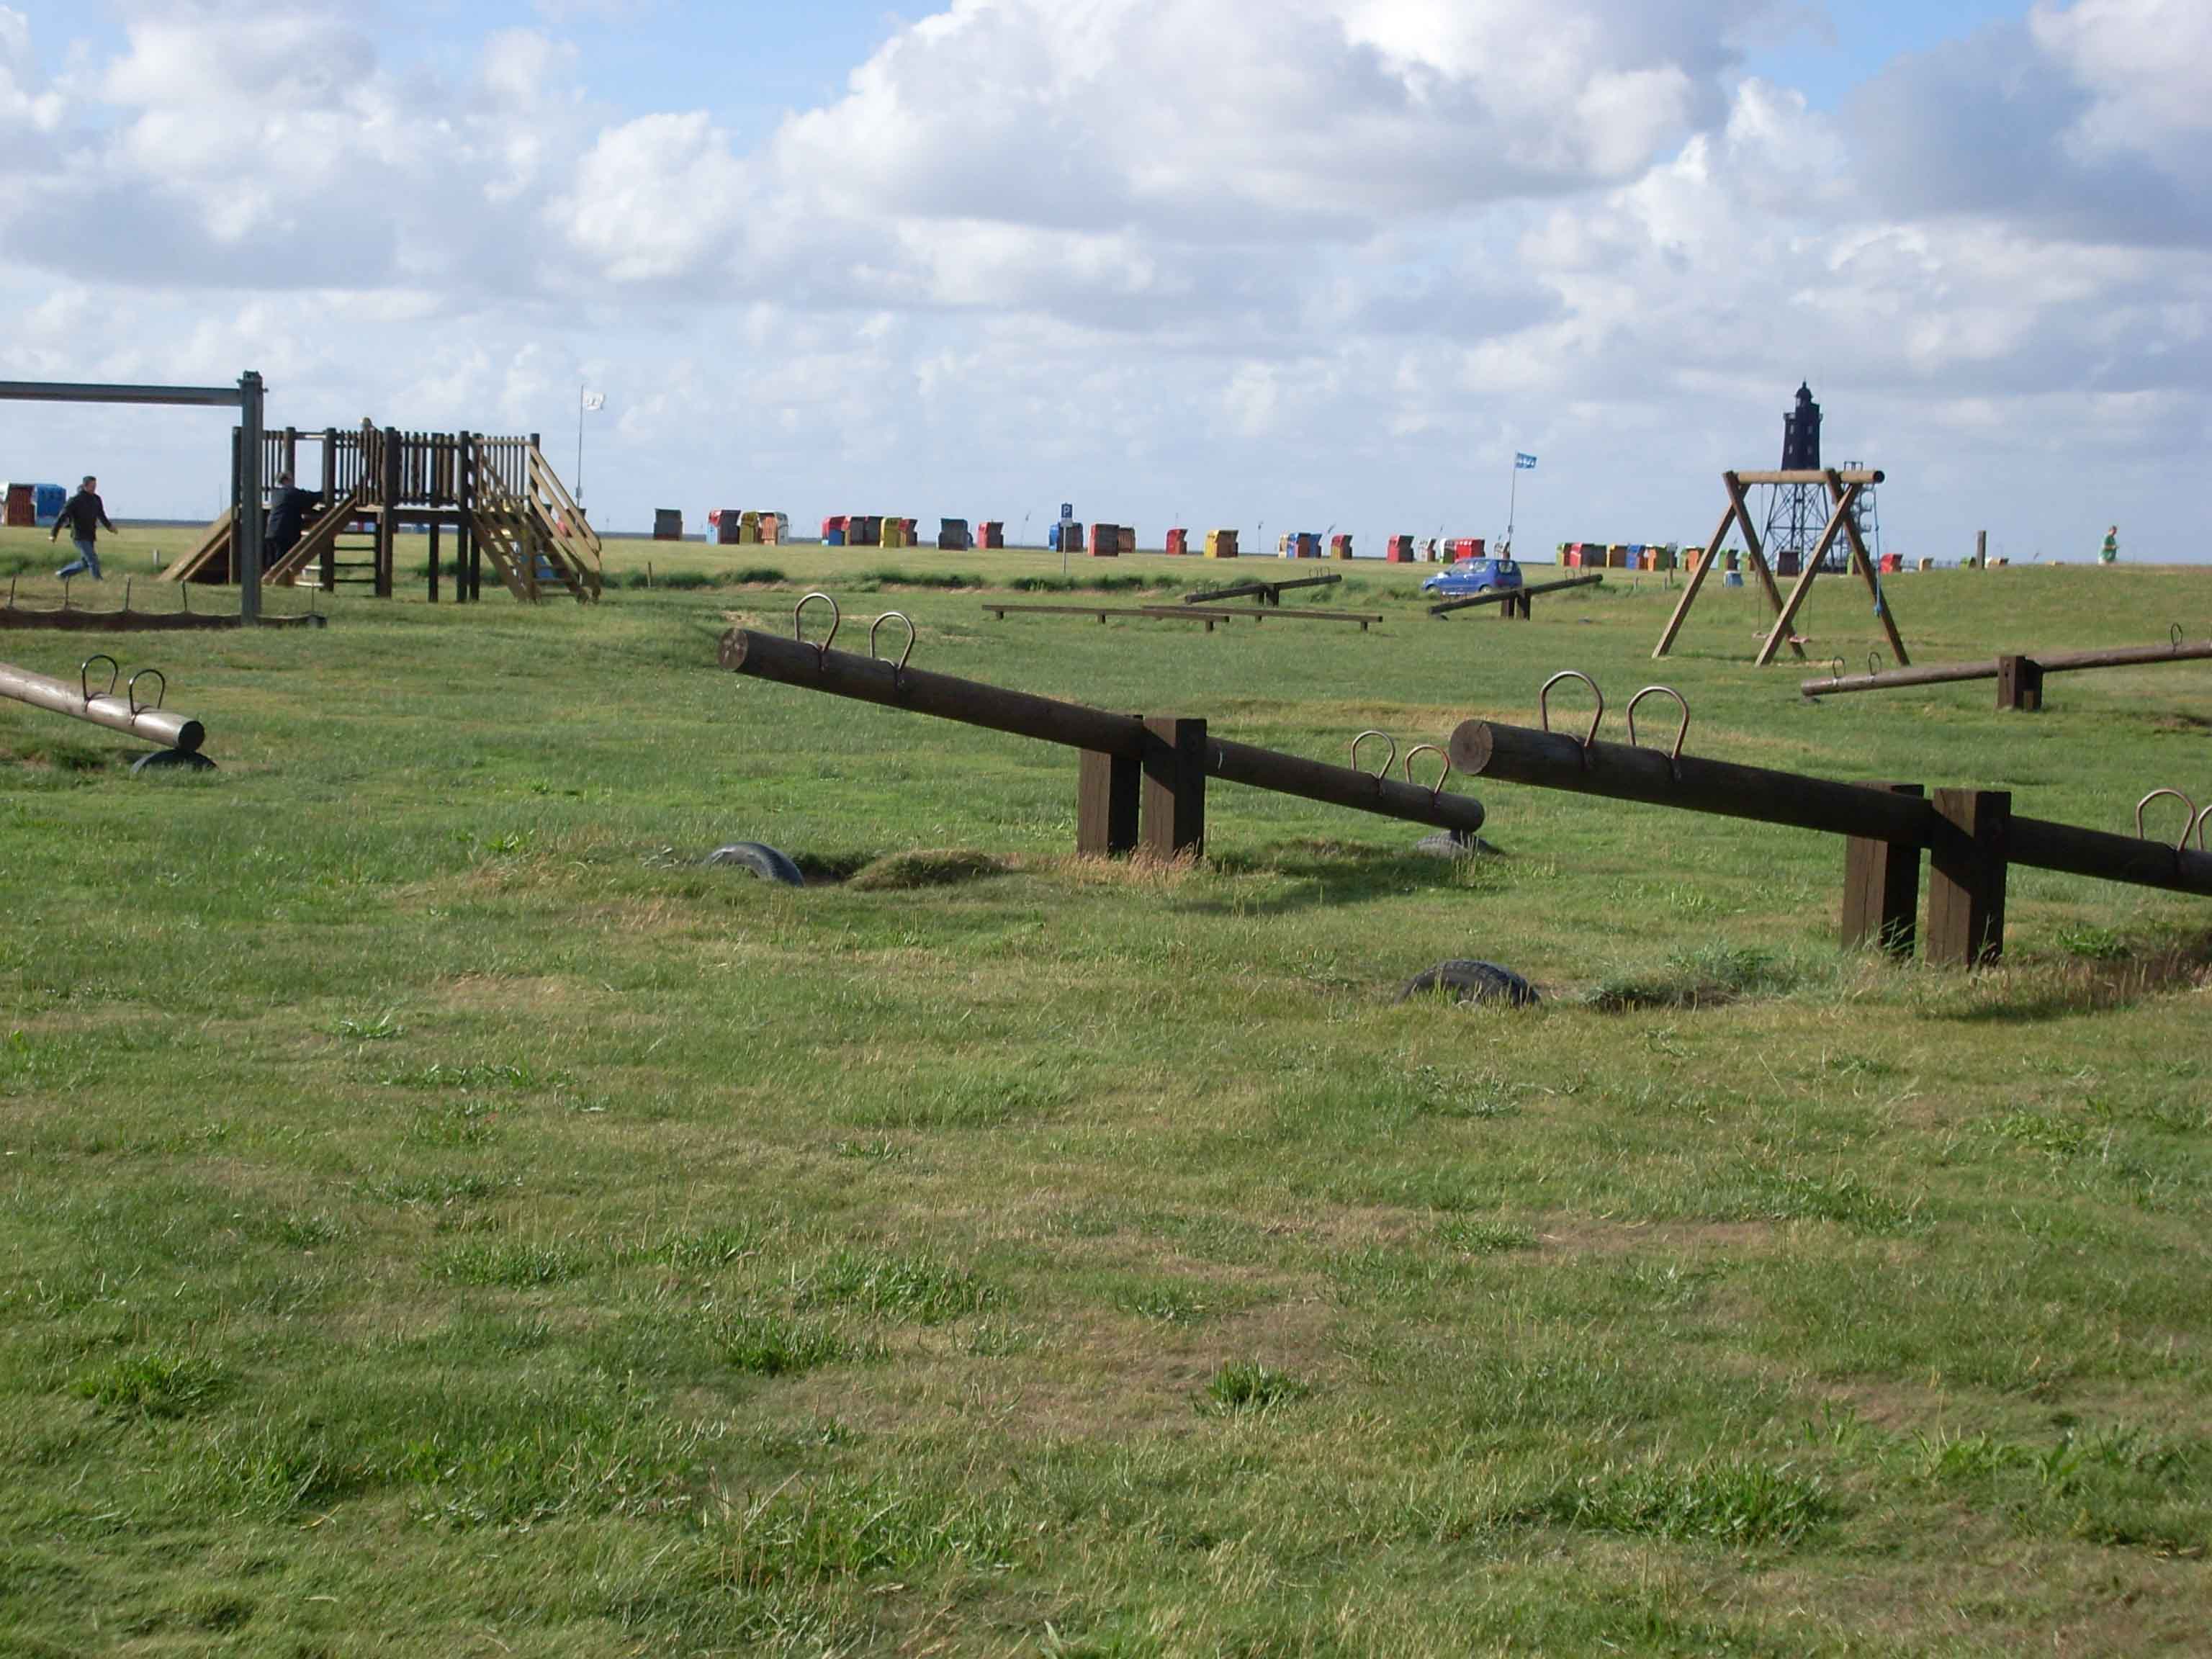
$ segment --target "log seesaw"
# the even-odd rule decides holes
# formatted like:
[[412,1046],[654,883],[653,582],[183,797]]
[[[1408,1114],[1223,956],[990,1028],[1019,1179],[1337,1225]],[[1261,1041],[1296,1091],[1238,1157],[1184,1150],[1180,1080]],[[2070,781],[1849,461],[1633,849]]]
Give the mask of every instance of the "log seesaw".
[[1429,605],[1429,615],[1437,618],[1462,610],[1494,604],[1502,606],[1498,615],[1507,618],[1530,619],[1534,597],[1602,584],[1604,578],[1600,573],[1513,589],[1495,589],[1469,597],[1453,599]]
[[[2135,837],[2014,815],[2009,791],[1957,788],[1923,789],[1918,782],[1847,783],[1685,755],[1691,712],[1679,691],[1662,685],[1646,686],[1629,702],[1626,745],[1598,740],[1606,704],[1594,679],[1571,669],[1547,680],[1540,696],[1540,730],[1474,719],[1458,726],[1448,746],[1453,769],[1471,776],[1834,834],[1847,839],[1841,929],[1846,948],[1869,943],[1908,957],[1914,947],[1922,849],[1930,854],[1925,952],[1931,965],[1978,966],[2002,956],[2007,870],[2015,865],[2212,897],[2212,856],[2202,849],[2208,817],[2175,790],[2155,791],[2138,805]],[[1579,737],[1551,731],[1547,702],[1554,686],[1570,678],[1587,684],[1598,703],[1587,731]],[[1680,713],[1671,750],[1637,745],[1636,707],[1654,695],[1672,698]],[[2169,793],[2191,808],[2179,843],[2166,844],[2142,836],[2143,807]]]
[[[206,734],[202,721],[164,709],[167,678],[159,669],[142,668],[131,675],[120,696],[116,694],[122,671],[114,658],[103,654],[92,655],[81,665],[77,685],[0,662],[0,696],[114,730],[158,746],[132,765],[132,773],[173,769],[213,769],[215,763],[200,752]],[[94,665],[105,663],[110,671],[103,690],[94,693],[89,680]],[[140,683],[150,679],[154,688],[149,700],[142,700]]]
[[2185,641],[2179,623],[2171,625],[2167,644],[2055,653],[2002,654],[1992,660],[1880,669],[1875,658],[1864,675],[1845,675],[1842,659],[1832,659],[1829,677],[1802,682],[1800,693],[1808,699],[1838,694],[1990,679],[1997,681],[1996,708],[2002,711],[2039,712],[2043,707],[2044,678],[2047,674],[2212,659],[2212,640]]
[[[816,592],[799,601],[791,636],[733,628],[720,641],[720,664],[732,672],[1073,748],[1079,751],[1077,850],[1083,854],[1118,855],[1139,850],[1164,859],[1203,854],[1207,783],[1218,780],[1472,836],[1485,822],[1480,801],[1445,791],[1453,768],[1440,744],[1420,744],[1403,757],[1404,781],[1389,775],[1399,759],[1395,738],[1365,732],[1352,741],[1352,765],[1340,766],[1213,737],[1205,720],[1176,714],[1129,715],[909,667],[915,637],[912,620],[894,611],[872,620],[867,656],[832,648],[842,619],[833,599]],[[878,634],[894,622],[908,630],[904,649],[896,660],[877,655]],[[803,637],[805,612],[817,604],[830,609],[830,632],[817,645]],[[1359,749],[1377,738],[1389,743],[1389,754],[1377,771],[1358,769]],[[1414,761],[1425,751],[1441,763],[1433,787],[1413,781]]]

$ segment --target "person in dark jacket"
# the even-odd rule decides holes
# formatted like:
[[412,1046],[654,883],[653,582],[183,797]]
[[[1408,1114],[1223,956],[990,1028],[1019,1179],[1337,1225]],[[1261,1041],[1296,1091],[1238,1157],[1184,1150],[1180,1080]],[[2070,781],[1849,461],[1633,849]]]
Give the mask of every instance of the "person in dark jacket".
[[280,473],[268,516],[264,538],[264,568],[272,568],[294,549],[301,538],[305,514],[321,499],[317,494],[295,488],[291,472]]
[[112,532],[119,533],[107,516],[97,489],[97,477],[88,475],[83,478],[80,489],[68,501],[56,521],[50,540],[58,540],[64,527],[69,526],[77,558],[56,574],[63,580],[88,571],[96,580],[103,580],[96,548],[97,531],[103,526]]

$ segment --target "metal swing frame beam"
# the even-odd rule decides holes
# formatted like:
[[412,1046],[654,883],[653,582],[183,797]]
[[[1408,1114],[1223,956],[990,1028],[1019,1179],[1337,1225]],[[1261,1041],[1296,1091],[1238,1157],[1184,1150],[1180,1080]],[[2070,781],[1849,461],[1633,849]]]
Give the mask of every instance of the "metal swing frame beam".
[[259,622],[264,548],[262,459],[265,390],[260,374],[248,370],[234,387],[24,381],[0,381],[0,401],[224,408],[239,410],[242,434],[233,505],[234,557],[240,586],[241,623],[249,627]]

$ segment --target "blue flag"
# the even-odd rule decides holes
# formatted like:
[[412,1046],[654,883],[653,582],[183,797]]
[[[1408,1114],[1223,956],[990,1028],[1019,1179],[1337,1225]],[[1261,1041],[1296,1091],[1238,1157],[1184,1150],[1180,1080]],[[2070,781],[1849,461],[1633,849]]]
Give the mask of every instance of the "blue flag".
[[1535,455],[1525,453],[1516,452],[1515,465],[1516,470],[1533,470],[1537,466],[1538,459]]

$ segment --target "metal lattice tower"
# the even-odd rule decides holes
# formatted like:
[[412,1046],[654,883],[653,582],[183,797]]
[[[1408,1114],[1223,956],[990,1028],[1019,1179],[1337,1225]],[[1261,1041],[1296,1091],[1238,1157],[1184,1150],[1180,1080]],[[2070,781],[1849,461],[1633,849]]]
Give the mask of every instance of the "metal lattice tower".
[[[1852,515],[1869,556],[1879,569],[1882,552],[1875,486],[1869,484],[1863,487]],[[1832,549],[1823,569],[1829,571],[1848,570],[1849,545],[1839,538],[1838,545]],[[1843,464],[1845,471],[1863,469],[1863,463],[1852,461]]]

